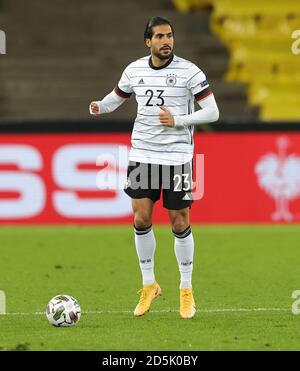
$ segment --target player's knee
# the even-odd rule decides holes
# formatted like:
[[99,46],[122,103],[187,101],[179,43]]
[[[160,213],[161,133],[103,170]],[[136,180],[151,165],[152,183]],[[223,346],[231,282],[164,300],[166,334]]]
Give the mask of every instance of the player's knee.
[[189,225],[189,223],[183,219],[179,219],[172,222],[172,230],[176,233],[180,233],[184,231]]
[[135,227],[141,229],[149,227],[152,223],[151,217],[141,214],[143,215],[135,215],[134,219],[134,223]]
[[186,229],[189,225],[189,217],[187,212],[180,211],[170,215],[171,219],[172,226],[172,230],[176,233],[180,233]]

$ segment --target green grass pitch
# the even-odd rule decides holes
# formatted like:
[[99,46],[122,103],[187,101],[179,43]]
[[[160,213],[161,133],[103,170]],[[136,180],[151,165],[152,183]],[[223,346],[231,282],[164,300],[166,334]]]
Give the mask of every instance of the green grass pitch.
[[[134,318],[133,311],[138,299],[137,291],[141,286],[141,278],[134,245],[134,238],[131,226],[16,227],[1,227],[0,232],[0,289],[6,293],[7,305],[7,315],[0,315],[0,350],[171,350],[193,351],[200,350],[300,350],[300,315],[292,314],[291,307],[295,299],[291,298],[292,292],[300,289],[299,269],[300,257],[300,225],[238,226],[193,226],[195,245],[193,285],[198,312],[192,320],[182,320],[178,314],[179,298],[179,274],[173,247],[173,237],[169,226],[154,226],[157,244],[155,259],[156,278],[163,290],[163,296],[154,302],[149,313],[140,318]],[[56,328],[50,325],[43,313],[50,298],[58,294],[70,294],[79,300],[83,313],[80,321],[74,328]]]

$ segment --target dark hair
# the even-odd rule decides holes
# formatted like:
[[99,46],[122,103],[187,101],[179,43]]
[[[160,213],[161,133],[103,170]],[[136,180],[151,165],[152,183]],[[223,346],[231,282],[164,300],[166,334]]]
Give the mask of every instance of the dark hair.
[[156,26],[161,25],[167,24],[171,27],[173,34],[174,32],[174,30],[172,25],[170,21],[165,18],[157,16],[153,16],[155,17],[150,18],[148,22],[147,23],[144,33],[144,40],[147,39],[151,39],[153,35],[153,31],[152,28]]

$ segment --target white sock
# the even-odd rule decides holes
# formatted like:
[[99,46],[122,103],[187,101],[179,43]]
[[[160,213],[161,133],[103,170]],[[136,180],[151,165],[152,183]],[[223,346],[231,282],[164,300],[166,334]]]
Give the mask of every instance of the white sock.
[[193,265],[194,245],[194,241],[192,232],[190,226],[186,230],[181,233],[176,233],[173,231],[175,238],[174,248],[179,268],[180,274],[180,289],[192,288],[192,277]]
[[155,236],[153,232],[152,225],[145,229],[139,229],[135,228],[135,243],[137,254],[139,259],[139,263],[142,275],[143,285],[151,285],[155,282],[154,269],[154,254],[156,246]]

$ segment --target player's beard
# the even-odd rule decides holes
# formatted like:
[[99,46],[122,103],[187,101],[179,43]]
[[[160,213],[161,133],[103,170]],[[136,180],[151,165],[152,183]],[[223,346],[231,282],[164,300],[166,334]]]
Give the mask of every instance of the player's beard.
[[170,59],[172,57],[173,51],[174,50],[170,49],[170,53],[166,55],[166,54],[161,53],[159,50],[153,53],[156,57],[163,61],[166,60]]

